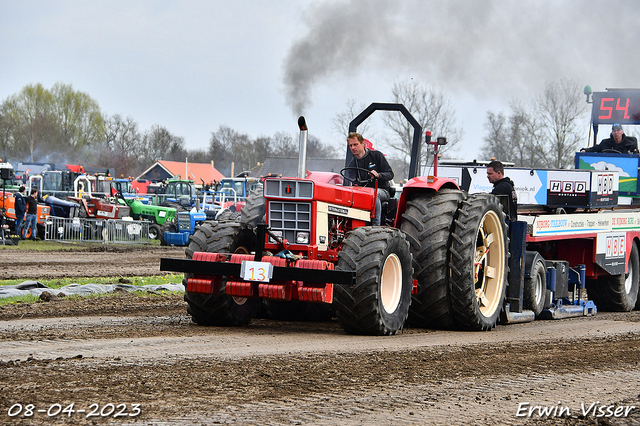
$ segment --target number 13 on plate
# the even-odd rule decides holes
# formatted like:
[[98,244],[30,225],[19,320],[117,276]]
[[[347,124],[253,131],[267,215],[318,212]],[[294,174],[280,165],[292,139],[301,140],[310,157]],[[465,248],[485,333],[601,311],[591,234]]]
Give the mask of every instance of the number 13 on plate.
[[269,282],[272,277],[273,269],[273,265],[267,262],[243,261],[241,265],[241,269],[240,274],[242,279],[249,281]]

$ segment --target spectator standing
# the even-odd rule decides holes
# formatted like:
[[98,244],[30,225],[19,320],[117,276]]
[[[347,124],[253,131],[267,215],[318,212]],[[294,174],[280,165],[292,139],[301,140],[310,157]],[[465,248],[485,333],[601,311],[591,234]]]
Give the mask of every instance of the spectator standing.
[[21,235],[21,229],[23,221],[24,221],[27,208],[26,202],[24,196],[25,189],[26,189],[24,185],[20,185],[18,192],[15,195],[15,200],[14,207],[16,218],[14,232],[17,235]]
[[36,188],[32,188],[29,196],[25,198],[26,204],[27,204],[26,219],[23,233],[21,238],[26,239],[28,234],[29,229],[31,229],[31,240],[36,240],[37,230],[37,197],[38,191]]

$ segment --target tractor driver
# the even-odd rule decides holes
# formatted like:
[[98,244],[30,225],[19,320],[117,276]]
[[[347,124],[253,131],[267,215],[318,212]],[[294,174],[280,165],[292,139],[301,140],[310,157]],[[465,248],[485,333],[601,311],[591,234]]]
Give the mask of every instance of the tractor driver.
[[617,151],[624,154],[627,153],[638,153],[638,148],[637,139],[634,137],[625,135],[622,126],[619,124],[613,124],[611,133],[609,138],[602,140],[600,144],[595,145],[591,147],[581,149],[581,152],[601,152],[608,149]]
[[[368,170],[371,174],[363,170],[349,170],[348,176],[356,180],[367,182],[365,186],[374,187],[374,182],[371,178],[372,174],[378,180],[378,187],[374,219],[371,225],[378,226],[381,224],[381,208],[382,202],[387,201],[390,197],[389,191],[390,183],[394,176],[393,172],[384,155],[379,151],[366,148],[363,136],[355,132],[350,132],[347,137],[348,146],[353,156],[353,158],[347,167],[355,167]],[[353,185],[354,182],[346,178],[346,185]]]

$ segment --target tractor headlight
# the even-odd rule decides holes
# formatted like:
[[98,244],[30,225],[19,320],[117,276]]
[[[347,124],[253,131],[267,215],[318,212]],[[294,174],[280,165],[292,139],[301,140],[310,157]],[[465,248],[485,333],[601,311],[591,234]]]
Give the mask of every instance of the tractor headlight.
[[309,232],[298,232],[296,236],[296,243],[299,244],[309,244]]

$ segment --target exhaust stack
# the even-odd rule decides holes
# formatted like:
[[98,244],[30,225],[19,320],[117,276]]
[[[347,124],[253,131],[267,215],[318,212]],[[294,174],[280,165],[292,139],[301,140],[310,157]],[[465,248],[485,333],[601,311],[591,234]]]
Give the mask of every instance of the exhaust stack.
[[306,178],[306,158],[307,146],[308,130],[304,116],[300,116],[298,120],[298,125],[300,129],[299,148],[298,178]]

